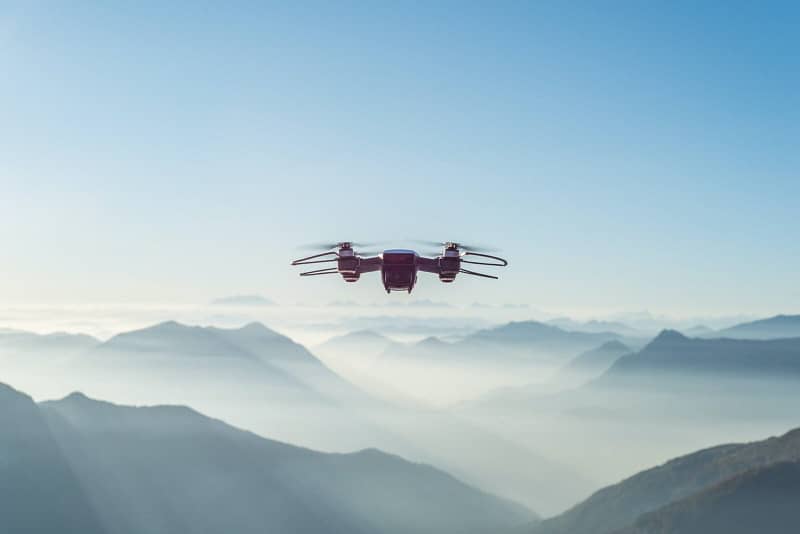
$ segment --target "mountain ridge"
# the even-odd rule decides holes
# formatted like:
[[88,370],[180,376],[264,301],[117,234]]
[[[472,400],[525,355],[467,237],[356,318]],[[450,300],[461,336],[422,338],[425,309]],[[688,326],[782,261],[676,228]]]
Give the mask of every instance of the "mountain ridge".
[[[260,437],[180,405],[128,406],[95,400],[77,391],[61,399],[34,404],[28,397],[15,393],[35,413],[41,413],[83,488],[87,488],[87,508],[98,511],[101,528],[87,531],[120,534],[137,534],[167,531],[177,534],[205,531],[233,531],[245,534],[267,531],[280,533],[353,532],[398,534],[408,532],[423,534],[497,531],[535,519],[535,515],[520,505],[480,491],[431,466],[418,464],[369,448],[350,453],[328,454]],[[0,387],[0,417],[4,412],[3,392],[16,390]],[[25,443],[20,450],[30,449],[32,443]]]
[[640,472],[617,483],[601,489],[582,502],[558,516],[545,520],[532,530],[533,534],[603,534],[625,528],[641,516],[678,500],[688,497],[747,471],[779,462],[800,460],[800,428],[789,431],[782,435],[755,442],[719,445],[675,458],[655,467]]
[[703,337],[724,337],[738,339],[774,339],[800,337],[800,315],[792,315],[780,314],[775,316],[739,324],[708,334]]
[[749,534],[767,531],[771,534],[794,534],[797,530],[797,524],[800,519],[800,508],[797,504],[800,499],[800,461],[778,462],[746,471],[709,488],[641,516],[630,527],[619,530],[613,534],[650,534],[656,532],[660,534]]

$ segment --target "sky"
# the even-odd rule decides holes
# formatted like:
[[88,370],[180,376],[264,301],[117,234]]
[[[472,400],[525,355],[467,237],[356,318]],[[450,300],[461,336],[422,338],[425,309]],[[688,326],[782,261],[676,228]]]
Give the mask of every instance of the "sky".
[[765,314],[800,311],[800,95],[800,7],[794,2],[240,2],[57,2],[0,0],[0,301],[7,306],[84,305],[96,303],[196,303],[231,294],[261,294],[281,303],[409,299],[406,295],[383,293],[378,277],[347,286],[335,278],[301,279],[289,265],[303,243],[344,240],[383,241],[387,247],[407,245],[411,238],[485,243],[500,248],[511,264],[498,282],[468,278],[446,287],[433,277],[421,279],[414,296],[456,303],[520,304],[578,314],[645,309],[674,314]]

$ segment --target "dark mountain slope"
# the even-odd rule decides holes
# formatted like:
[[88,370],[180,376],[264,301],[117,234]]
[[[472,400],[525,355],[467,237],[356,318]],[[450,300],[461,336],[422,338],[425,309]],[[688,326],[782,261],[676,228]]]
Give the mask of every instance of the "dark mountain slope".
[[779,462],[745,472],[708,489],[640,517],[633,526],[620,530],[616,534],[792,534],[798,533],[800,522],[800,462]]
[[538,534],[604,534],[630,525],[639,516],[686,497],[747,471],[779,462],[800,460],[800,428],[777,438],[746,444],[722,445],[677,458],[657,467],[639,473],[619,483],[600,490],[586,500],[561,515],[543,522],[532,531]]
[[60,401],[43,403],[41,407],[110,533],[120,534],[223,532],[252,533],[315,533],[319,532],[366,533],[451,533],[496,531],[531,519],[531,514],[521,507],[476,490],[431,467],[415,464],[372,450],[351,454],[324,454],[260,438],[182,407],[132,408],[94,401],[75,393]]
[[11,533],[34,533],[79,532],[83,534],[100,534],[104,532],[78,479],[73,472],[72,467],[62,453],[38,407],[31,398],[0,383],[0,471],[0,531]]

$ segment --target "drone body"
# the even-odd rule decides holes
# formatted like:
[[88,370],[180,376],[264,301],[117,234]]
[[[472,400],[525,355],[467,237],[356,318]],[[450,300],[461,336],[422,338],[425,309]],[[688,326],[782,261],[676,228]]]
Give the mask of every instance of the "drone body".
[[[340,274],[346,282],[357,282],[360,278],[361,274],[380,271],[383,285],[388,294],[393,291],[406,291],[410,294],[417,281],[417,275],[420,271],[438,274],[440,281],[451,284],[459,273],[488,278],[497,279],[496,276],[475,272],[462,268],[462,263],[502,267],[507,265],[507,261],[502,258],[472,251],[454,242],[441,243],[442,252],[431,257],[424,256],[411,249],[388,249],[376,255],[360,255],[354,250],[352,242],[342,242],[325,248],[336,248],[337,250],[322,253],[293,261],[291,265],[306,265],[319,263],[336,262],[337,266],[299,273],[303,276],[314,276],[328,274]],[[466,260],[467,255],[492,260],[491,262]]]

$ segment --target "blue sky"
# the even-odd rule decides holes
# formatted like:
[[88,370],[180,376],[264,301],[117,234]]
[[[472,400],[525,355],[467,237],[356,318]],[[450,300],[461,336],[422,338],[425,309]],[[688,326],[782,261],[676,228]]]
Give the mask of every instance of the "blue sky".
[[417,296],[459,302],[524,302],[538,308],[567,310],[654,310],[680,314],[797,312],[800,307],[800,247],[797,240],[800,199],[800,47],[796,35],[800,14],[796,3],[756,2],[169,2],[0,2],[0,299],[19,304],[110,302],[199,302],[230,293],[263,293],[281,302],[384,299],[376,278],[353,287],[331,280],[299,280],[288,266],[298,243],[338,239],[385,240],[401,246],[407,237],[496,243],[512,264],[500,283],[471,279],[450,288],[424,278]]

